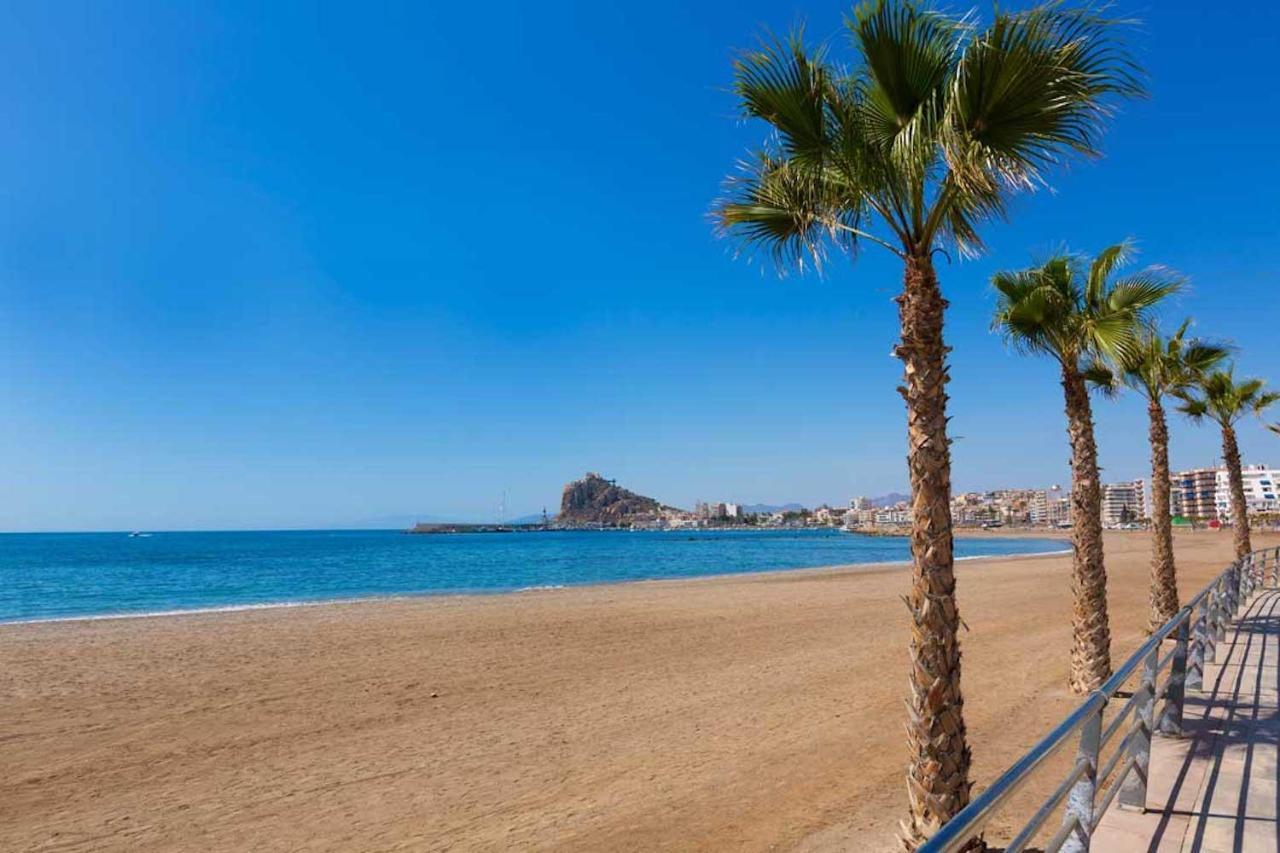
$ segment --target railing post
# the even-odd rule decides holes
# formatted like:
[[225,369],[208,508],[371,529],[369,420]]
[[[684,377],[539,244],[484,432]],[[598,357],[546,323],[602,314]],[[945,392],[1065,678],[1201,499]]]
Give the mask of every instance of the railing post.
[[1127,741],[1127,750],[1133,762],[1133,768],[1124,776],[1118,796],[1118,803],[1124,809],[1145,811],[1151,747],[1158,662],[1161,647],[1157,644],[1144,660],[1143,677],[1137,693],[1138,703],[1135,709],[1135,721]]
[[1203,681],[1207,635],[1206,614],[1207,598],[1201,600],[1200,604],[1187,616],[1191,623],[1192,639],[1189,649],[1189,661],[1187,669],[1186,689],[1198,690],[1202,689]]
[[1216,581],[1206,598],[1205,605],[1204,660],[1206,664],[1215,661],[1217,635],[1218,587]]
[[1064,814],[1064,825],[1075,819],[1079,822],[1080,828],[1068,835],[1060,850],[1070,853],[1088,853],[1093,827],[1102,718],[1102,713],[1106,706],[1104,701],[1095,712],[1087,719],[1082,728],[1077,754],[1077,763],[1084,762],[1086,766],[1081,777],[1073,786],[1067,796]]
[[1164,701],[1156,731],[1161,735],[1179,737],[1183,735],[1183,717],[1188,663],[1189,641],[1189,628],[1192,617],[1190,612],[1180,622],[1175,634],[1175,646],[1170,673],[1164,692]]
[[1230,616],[1229,605],[1227,598],[1227,578],[1225,576],[1219,579],[1216,592],[1217,606],[1214,624],[1214,649],[1215,653],[1214,660],[1216,661],[1216,650],[1218,646],[1218,642],[1224,639],[1226,634],[1226,624]]
[[1239,580],[1242,569],[1242,561],[1238,560],[1228,568],[1226,575],[1225,592],[1227,607],[1224,622],[1235,617],[1238,609],[1240,599],[1239,592]]

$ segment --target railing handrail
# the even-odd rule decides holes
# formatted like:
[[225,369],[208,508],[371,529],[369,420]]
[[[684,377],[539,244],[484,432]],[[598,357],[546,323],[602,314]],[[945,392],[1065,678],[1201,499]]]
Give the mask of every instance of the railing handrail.
[[[1192,628],[1196,628],[1197,664],[1202,666],[1206,648],[1215,642],[1213,635],[1232,613],[1217,611],[1218,598],[1228,596],[1233,604],[1226,609],[1232,612],[1246,593],[1255,588],[1255,568],[1265,568],[1269,555],[1273,568],[1280,562],[1280,546],[1255,552],[1229,566],[1183,606],[1176,615],[1155,632],[1097,689],[918,849],[918,853],[954,853],[981,833],[1000,805],[1025,784],[1033,772],[1096,716],[1099,722],[1109,702],[1145,661],[1151,684],[1143,687],[1151,692],[1150,697],[1137,690],[1121,710],[1126,714],[1134,702],[1142,697],[1149,717],[1155,698],[1163,692],[1158,690],[1159,670],[1171,659],[1177,667],[1177,650],[1162,659],[1157,654],[1162,643],[1176,634],[1183,644]],[[1091,811],[1096,790],[1119,761],[1111,763],[1107,775],[1089,779],[1089,826],[1078,825],[1089,836],[1134,765],[1132,757],[1096,814]],[[1016,839],[1026,844],[1060,803],[1068,799],[1063,787],[1065,776],[1057,792],[1046,801],[1020,830]],[[1100,739],[1095,728],[1092,749],[1093,768],[1096,772],[1097,753],[1115,731]],[[1075,831],[1067,828],[1069,821],[1055,839],[1060,845],[1071,838]],[[1204,604],[1203,628],[1194,613]],[[1078,760],[1067,775],[1079,775],[1081,764]],[[1133,733],[1133,727],[1118,747],[1124,749]],[[1181,693],[1177,699],[1178,726],[1181,720]],[[1145,776],[1140,787],[1145,797]],[[1244,567],[1249,571],[1237,574]]]

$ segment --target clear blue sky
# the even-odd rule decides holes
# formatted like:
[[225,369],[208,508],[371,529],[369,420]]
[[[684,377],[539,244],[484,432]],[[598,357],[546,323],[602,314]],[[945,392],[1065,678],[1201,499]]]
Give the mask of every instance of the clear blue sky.
[[[722,177],[760,130],[737,124],[727,87],[733,50],[803,17],[813,35],[837,37],[844,5],[831,2],[713,3],[325,3],[23,3],[6,6],[0,103],[0,530],[339,526],[416,515],[492,518],[504,488],[510,515],[556,506],[561,485],[590,468],[678,506],[700,499],[816,502],[905,489],[904,413],[895,386],[897,261],[873,247],[825,279],[776,277],[734,258],[704,219]],[[993,269],[1020,265],[1060,240],[1087,251],[1133,235],[1149,260],[1182,269],[1195,283],[1173,312],[1196,316],[1200,333],[1228,337],[1241,347],[1241,370],[1279,381],[1276,138],[1280,132],[1279,13],[1271,3],[1181,1],[1118,6],[1145,21],[1134,39],[1151,72],[1152,100],[1125,106],[1107,141],[1107,159],[1054,176],[1055,190],[1019,200],[1013,223],[989,225],[989,256],[940,269],[952,305],[954,478],[958,490],[1067,481],[1061,393],[1051,364],[1011,355],[988,329]],[[1096,407],[1106,478],[1140,477],[1147,469],[1144,408],[1132,399]],[[1210,464],[1219,450],[1214,430],[1173,424],[1173,465]],[[1241,432],[1246,461],[1280,462],[1280,440],[1248,422]]]

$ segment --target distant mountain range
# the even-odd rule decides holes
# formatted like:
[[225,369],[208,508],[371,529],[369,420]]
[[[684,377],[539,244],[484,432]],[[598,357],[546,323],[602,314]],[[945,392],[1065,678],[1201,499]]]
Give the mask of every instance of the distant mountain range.
[[796,503],[788,503],[780,505],[760,504],[743,505],[743,511],[753,514],[768,514],[780,512],[792,512],[804,509],[803,505]]
[[[780,512],[794,512],[805,508],[803,504],[793,502],[779,505],[767,504],[754,504],[742,506],[745,512],[757,514],[768,514]],[[891,506],[897,503],[909,500],[910,495],[896,492],[891,493],[867,499],[872,507],[884,507]],[[833,502],[829,506],[844,506],[846,502]]]

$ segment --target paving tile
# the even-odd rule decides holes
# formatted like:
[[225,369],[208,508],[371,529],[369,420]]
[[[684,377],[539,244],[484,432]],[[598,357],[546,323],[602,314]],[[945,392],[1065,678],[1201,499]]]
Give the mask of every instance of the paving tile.
[[1132,851],[1202,853],[1280,853],[1280,787],[1277,782],[1280,765],[1280,590],[1263,590],[1249,602],[1238,622],[1217,645],[1216,660],[1204,666],[1203,690],[1187,692],[1183,718],[1184,737],[1157,737],[1153,739],[1146,812],[1109,809],[1094,836],[1093,852]]

